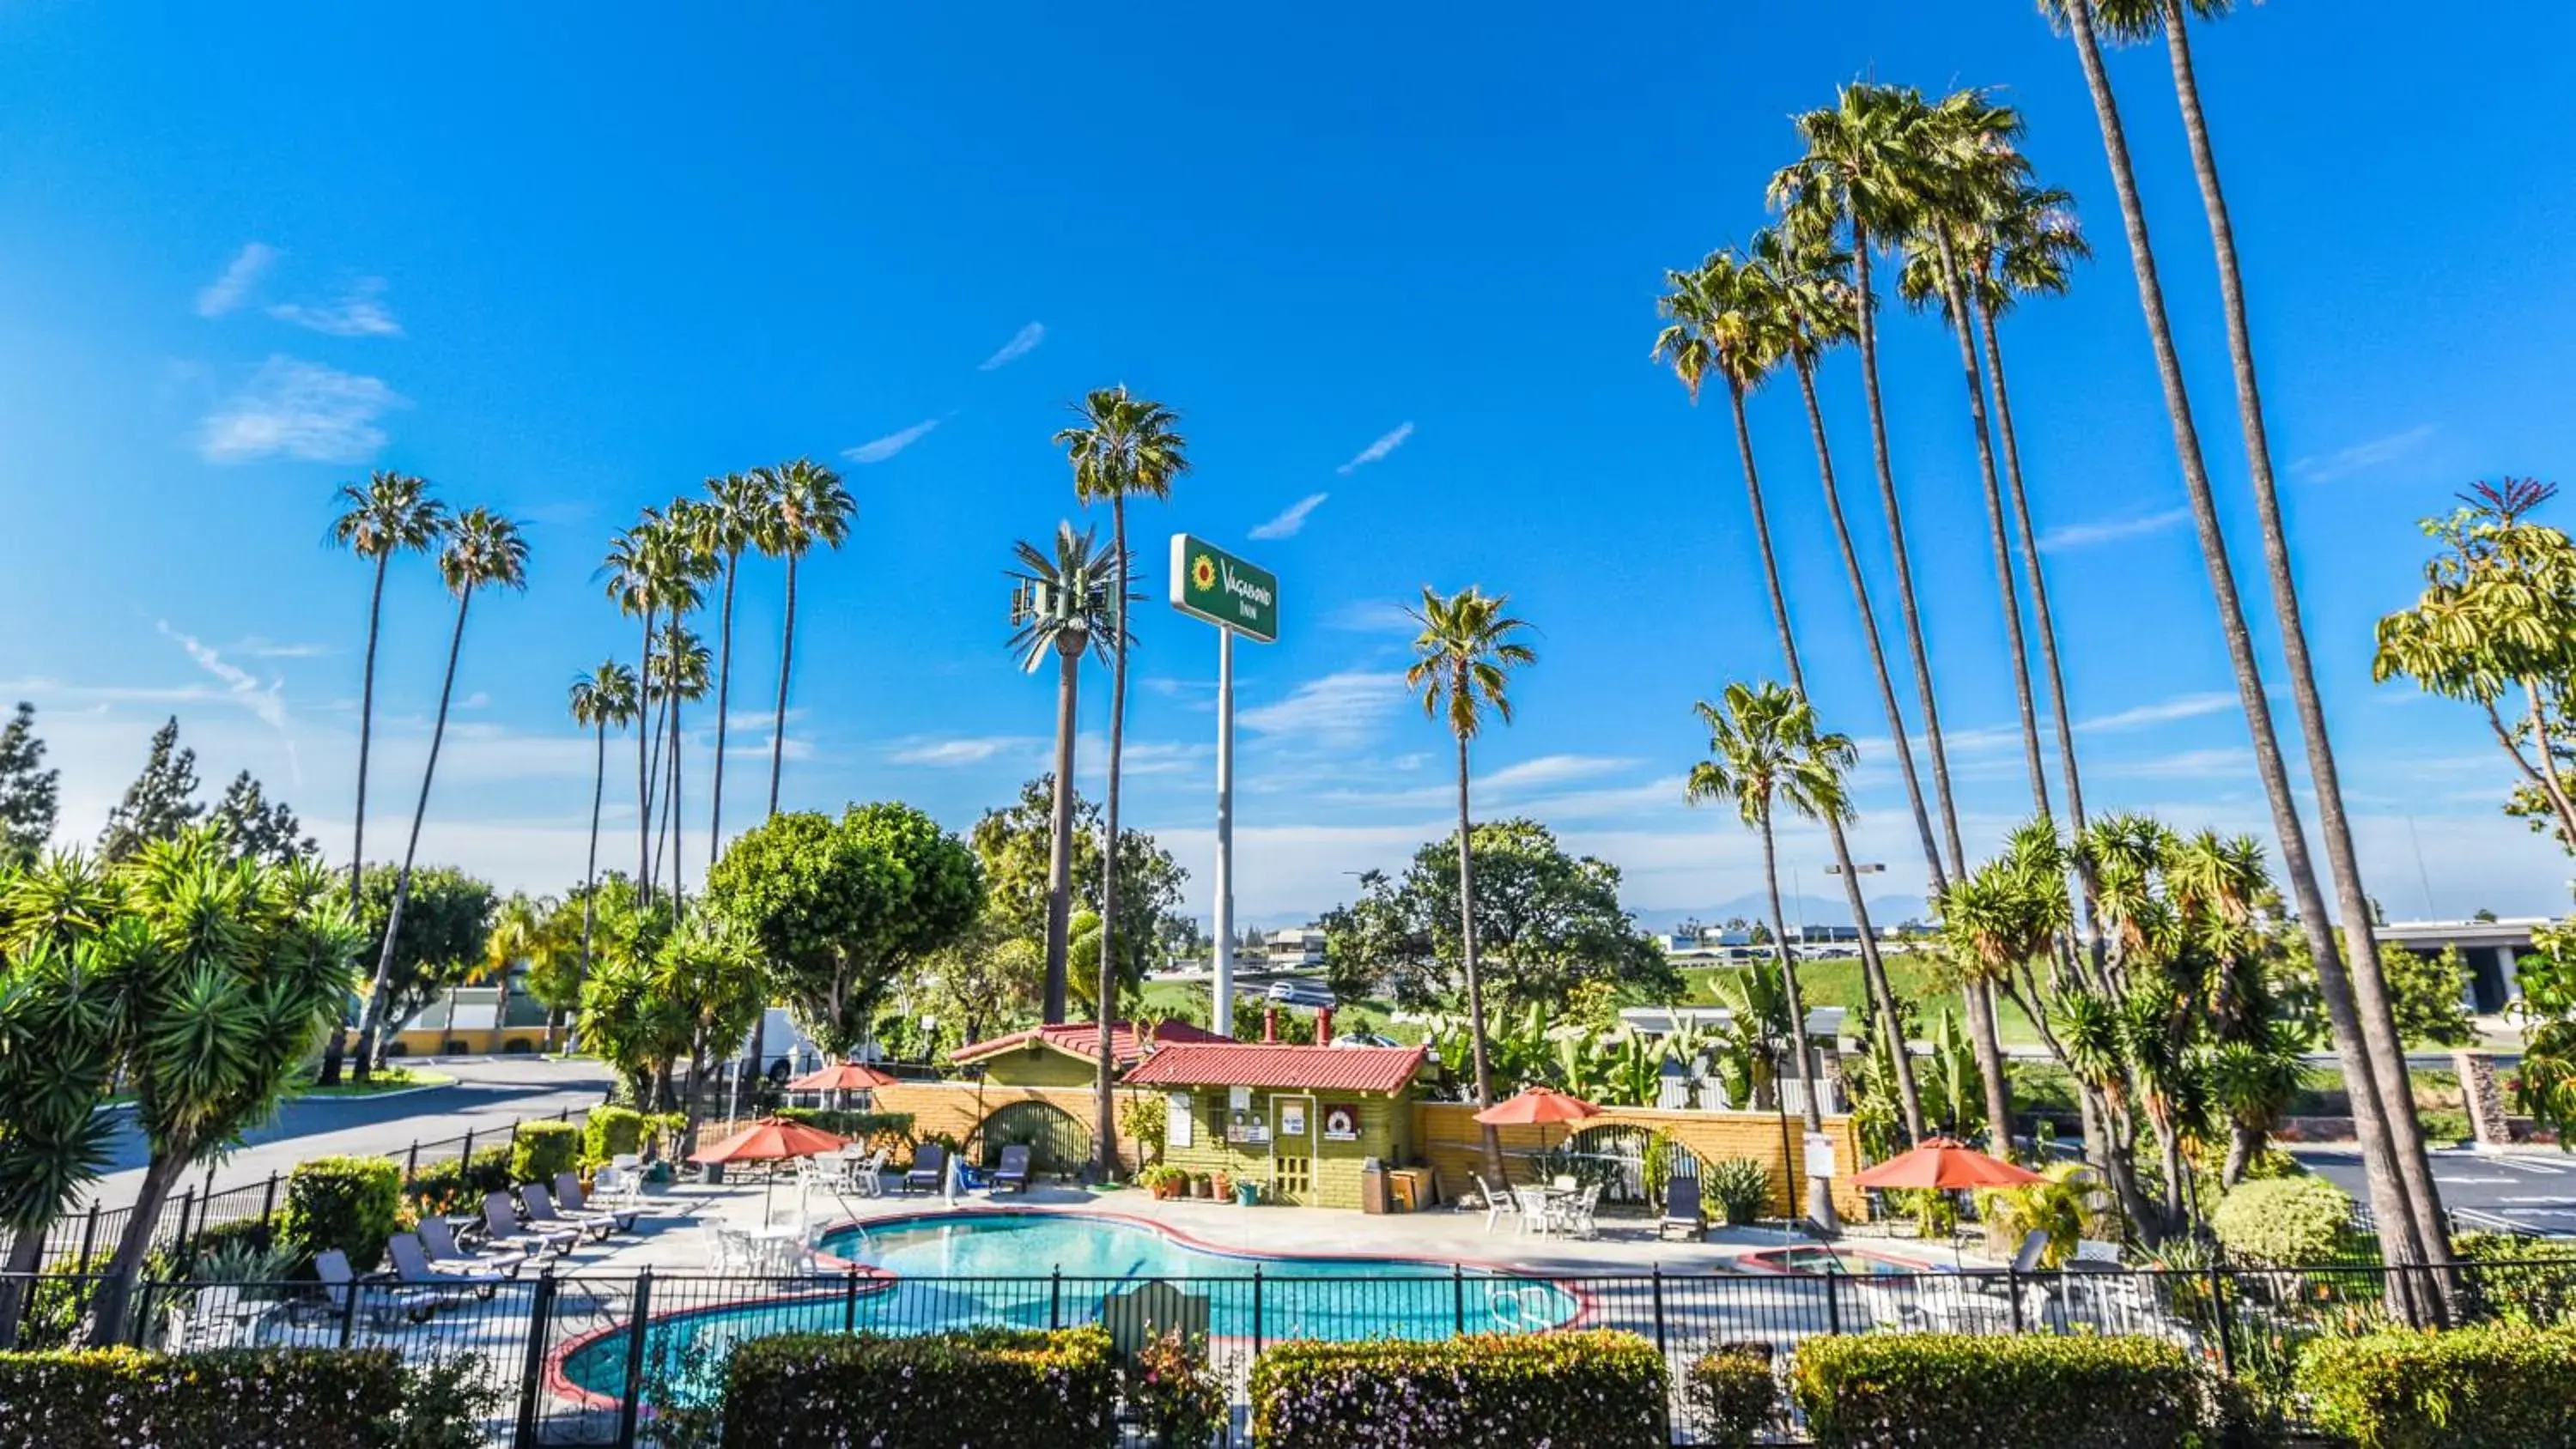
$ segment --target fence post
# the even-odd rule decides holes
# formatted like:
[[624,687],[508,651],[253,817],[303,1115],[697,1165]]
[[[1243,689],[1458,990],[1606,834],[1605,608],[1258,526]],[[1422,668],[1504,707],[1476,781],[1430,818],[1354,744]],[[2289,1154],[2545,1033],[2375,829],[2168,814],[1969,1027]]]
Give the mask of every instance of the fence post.
[[416,1137],[409,1149],[403,1179],[406,1187],[418,1179],[418,1164],[419,1142]]
[[1454,1331],[1457,1336],[1463,1336],[1467,1333],[1465,1296],[1463,1281],[1463,1265],[1453,1263],[1453,1305]]
[[623,1386],[614,1449],[635,1449],[649,1315],[652,1274],[651,1266],[647,1265],[639,1271],[635,1284]]
[[550,1264],[542,1269],[532,1297],[529,1333],[523,1365],[514,1449],[536,1449],[540,1384],[556,1287],[554,1267]]
[[273,1171],[266,1184],[261,1215],[261,1223],[266,1224],[274,1217],[276,1196],[280,1180],[279,1174]]
[[2025,1331],[2024,1312],[2021,1290],[2021,1275],[2017,1266],[2008,1266],[2006,1270],[2007,1290],[2011,1308],[2011,1321],[2013,1332],[2019,1334]]
[[[846,1335],[854,1334],[856,1329],[856,1312],[859,1277],[857,1265],[853,1263],[848,1267],[842,1331]],[[1060,1267],[1056,1270],[1060,1276]]]
[[191,1187],[183,1190],[176,1233],[171,1243],[173,1258],[184,1257],[189,1236],[189,1220],[196,1202],[195,1189]]
[[1256,1261],[1252,1277],[1252,1291],[1253,1349],[1254,1357],[1258,1359],[1264,1345],[1263,1302],[1263,1285],[1264,1279],[1260,1264]]
[[99,1201],[94,1197],[89,1206],[81,1241],[79,1256],[75,1263],[75,1270],[84,1273],[90,1272],[89,1264],[94,1252],[100,1209]]
[[2223,1375],[2232,1379],[2234,1374],[2230,1312],[2226,1300],[2226,1276],[2214,1262],[2207,1270],[2220,1367]]
[[1829,1263],[1824,1277],[1829,1334],[1840,1336],[1844,1331],[1842,1323],[1837,1285],[1839,1276],[1838,1265]]
[[363,1285],[354,1280],[345,1285],[339,1326],[338,1347],[345,1349],[353,1342],[355,1320]]
[[1660,1261],[1653,1265],[1651,1285],[1655,1340],[1659,1355],[1668,1352],[1665,1305],[1664,1282]]
[[1049,1322],[1049,1330],[1060,1330],[1062,1326],[1062,1274],[1060,1265],[1052,1269],[1050,1297]]
[[151,1318],[151,1308],[156,1286],[155,1280],[145,1277],[138,1281],[136,1294],[128,1310],[132,1314],[130,1334],[123,1331],[124,1326],[119,1326],[120,1332],[109,1337],[125,1337],[132,1347],[139,1350],[145,1347],[146,1330]]
[[461,1170],[469,1165],[473,1152],[473,1145],[475,1134],[470,1128],[463,1136],[463,1149],[460,1155],[459,1165]]

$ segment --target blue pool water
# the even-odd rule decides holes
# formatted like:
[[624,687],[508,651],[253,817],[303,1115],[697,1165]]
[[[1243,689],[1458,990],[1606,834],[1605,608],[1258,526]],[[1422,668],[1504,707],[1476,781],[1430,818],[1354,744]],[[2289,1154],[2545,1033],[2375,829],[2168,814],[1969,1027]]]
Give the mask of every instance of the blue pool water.
[[[1158,1278],[1209,1300],[1210,1334],[1220,1338],[1255,1338],[1264,1339],[1444,1338],[1459,1330],[1534,1332],[1563,1325],[1582,1308],[1573,1295],[1552,1283],[1423,1261],[1246,1255],[1203,1249],[1126,1220],[1068,1214],[975,1214],[900,1219],[827,1236],[822,1251],[894,1274],[892,1285],[852,1294],[838,1278],[741,1301],[743,1284],[657,1283],[645,1345],[648,1366],[680,1379],[694,1376],[683,1360],[693,1342],[702,1353],[738,1339],[791,1331],[914,1333],[980,1326],[1039,1328],[1099,1321],[1106,1295]],[[603,1395],[621,1392],[630,1330],[620,1326],[568,1353],[561,1368],[571,1387]]]

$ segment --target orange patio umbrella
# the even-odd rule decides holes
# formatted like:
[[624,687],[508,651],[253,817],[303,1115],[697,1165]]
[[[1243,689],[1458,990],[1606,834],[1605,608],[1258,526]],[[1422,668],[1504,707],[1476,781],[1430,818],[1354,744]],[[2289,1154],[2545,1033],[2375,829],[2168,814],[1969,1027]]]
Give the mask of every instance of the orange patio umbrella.
[[[814,1127],[773,1117],[763,1119],[690,1155],[689,1162],[710,1165],[740,1162],[768,1162],[809,1157],[847,1147],[847,1138]],[[764,1185],[764,1218],[766,1222],[770,1189],[774,1184],[774,1174]]]
[[895,1084],[896,1078],[863,1064],[846,1061],[827,1065],[816,1071],[789,1081],[786,1085],[787,1090],[820,1092],[864,1091]]
[[1852,1176],[1851,1185],[1866,1189],[1937,1189],[1952,1190],[2022,1186],[2043,1181],[2043,1176],[1971,1148],[1951,1138],[1929,1137],[1914,1149]]
[[1529,1125],[1572,1122],[1600,1115],[1601,1109],[1592,1103],[1544,1086],[1526,1087],[1514,1096],[1476,1114],[1474,1120],[1480,1124],[1492,1126]]

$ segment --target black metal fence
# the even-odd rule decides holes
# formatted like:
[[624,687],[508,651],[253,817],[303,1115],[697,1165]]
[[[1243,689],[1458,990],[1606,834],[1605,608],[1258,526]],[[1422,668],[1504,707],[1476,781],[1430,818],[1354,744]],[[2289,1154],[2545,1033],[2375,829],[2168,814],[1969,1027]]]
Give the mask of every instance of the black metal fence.
[[[2451,1297],[2460,1320],[2576,1325],[2576,1264],[2539,1262],[2391,1269],[1991,1272],[1793,1276],[1732,1273],[1529,1275],[1471,1272],[1323,1277],[1277,1268],[1237,1276],[1163,1279],[1205,1335],[1212,1363],[1241,1407],[1251,1364],[1267,1345],[1288,1339],[1443,1338],[1462,1333],[1527,1334],[1579,1326],[1630,1330],[1654,1342],[1675,1371],[1721,1344],[1769,1343],[1784,1363],[1800,1341],[1817,1335],[1892,1332],[2143,1334],[2172,1342],[2267,1401],[2296,1412],[2288,1377],[2305,1343],[2387,1326],[2398,1289]],[[663,1411],[712,1397],[730,1343],[782,1331],[907,1334],[973,1327],[1064,1328],[1142,1311],[1139,1280],[1083,1277],[888,1277],[855,1269],[784,1277],[533,1271],[503,1280],[422,1288],[375,1281],[332,1292],[314,1284],[145,1283],[119,1338],[178,1352],[248,1345],[386,1345],[418,1363],[469,1356],[501,1405],[484,1428],[494,1446],[664,1446],[655,1424]],[[60,1274],[36,1280],[28,1323],[31,1343],[77,1335],[97,1280]],[[1690,1444],[1692,1425],[1674,1404],[1674,1443]]]

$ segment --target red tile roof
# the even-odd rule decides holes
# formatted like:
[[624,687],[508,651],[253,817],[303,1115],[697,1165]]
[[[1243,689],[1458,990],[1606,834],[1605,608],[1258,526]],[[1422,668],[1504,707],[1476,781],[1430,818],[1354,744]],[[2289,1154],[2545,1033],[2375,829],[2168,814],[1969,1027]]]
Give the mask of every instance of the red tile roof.
[[[955,1062],[977,1061],[1013,1048],[1039,1044],[1080,1057],[1096,1060],[1099,1029],[1098,1023],[1065,1023],[1038,1026],[958,1048],[951,1056]],[[1157,1044],[1222,1042],[1228,1039],[1184,1021],[1169,1021],[1153,1024],[1151,1039]],[[1134,1023],[1122,1021],[1112,1023],[1112,1052],[1120,1066],[1133,1065],[1141,1055]]]
[[1355,1047],[1225,1043],[1172,1045],[1161,1049],[1126,1075],[1129,1085],[1198,1086],[1243,1086],[1273,1090],[1349,1091],[1385,1093],[1399,1091],[1413,1079],[1428,1055],[1423,1047]]

